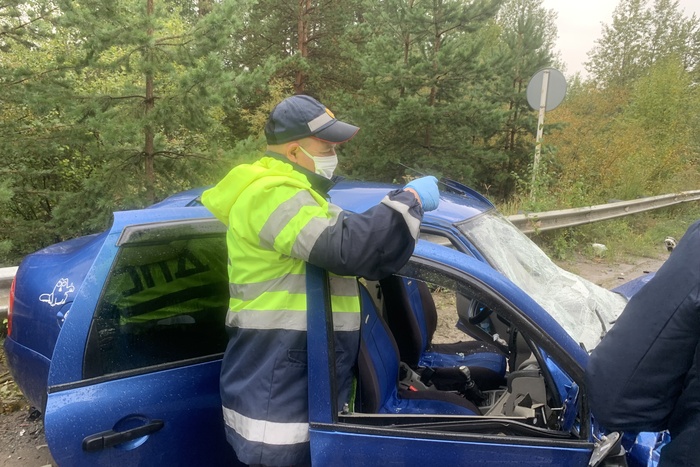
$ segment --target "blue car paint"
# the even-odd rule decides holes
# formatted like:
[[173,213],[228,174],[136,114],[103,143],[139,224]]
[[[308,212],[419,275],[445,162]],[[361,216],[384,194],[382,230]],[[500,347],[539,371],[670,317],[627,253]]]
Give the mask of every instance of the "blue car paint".
[[[106,235],[103,233],[64,242],[51,246],[26,257],[16,275],[15,304],[14,302],[12,337],[5,340],[5,350],[14,379],[34,406],[43,408],[46,402],[46,391],[49,367],[63,320],[58,314],[64,315],[72,305],[75,295],[93,262],[95,255]],[[25,293],[25,289],[36,290],[50,294],[56,283],[56,278],[69,280],[74,289],[61,306],[53,306],[45,301],[41,301],[38,293]]]
[[[152,369],[147,373],[114,380],[92,381],[62,390],[55,387],[49,398],[45,415],[46,439],[57,465],[105,466],[110,465],[189,465],[226,466],[238,465],[233,452],[225,440],[218,385],[221,360],[164,369]],[[91,435],[111,430],[122,431],[128,421],[137,426],[153,420],[165,420],[163,429],[112,448],[86,452],[80,442]],[[99,410],[95,410],[95,404],[99,404]],[[144,460],[144,452],[149,454]]]
[[5,339],[4,348],[6,354],[8,366],[16,383],[21,389],[23,393],[33,406],[42,408],[46,405],[48,372],[51,360],[38,352],[27,346],[21,344],[9,337]]
[[[108,232],[55,245],[28,256],[18,270],[12,336],[4,342],[13,376],[34,405],[44,407],[48,391],[50,401],[46,408],[47,436],[51,449],[59,463],[82,465],[99,465],[117,461],[129,464],[129,454],[139,456],[137,446],[157,446],[158,434],[148,435],[120,446],[111,455],[89,453],[88,460],[66,442],[111,429],[127,420],[137,423],[164,418],[189,409],[165,398],[166,394],[186,394],[185,401],[192,397],[193,381],[209,381],[195,392],[208,402],[202,404],[214,411],[203,418],[202,427],[191,430],[181,416],[167,424],[160,433],[195,435],[198,444],[225,449],[218,397],[218,361],[148,372],[114,380],[82,381],[82,365],[90,322],[103,285],[118,250],[117,244],[124,227],[136,224],[213,217],[196,202],[203,189],[195,189],[175,195],[145,210],[116,213],[113,225]],[[548,337],[553,345],[572,359],[576,374],[584,368],[587,355],[551,317],[523,292],[486,264],[476,248],[452,224],[494,208],[486,199],[442,193],[439,210],[426,214],[423,224],[424,229],[449,235],[461,250],[476,257],[478,262],[451,250],[420,241],[416,251],[417,256],[464,271],[464,267],[490,284],[498,284],[499,292],[508,295]],[[330,383],[313,385],[314,401],[326,401],[312,412],[315,460],[324,462],[336,455],[323,448],[325,442],[337,445],[340,453],[347,434],[335,436],[329,427],[337,416],[330,399]],[[363,183],[346,183],[337,186],[331,193],[334,202],[350,210],[361,212],[378,203],[392,186]],[[44,290],[57,277],[74,277],[74,295],[58,310],[41,307],[35,293],[24,290]],[[92,420],[87,415],[97,398],[108,398],[114,407],[134,405],[135,399],[128,394],[149,395],[143,404],[144,410],[120,415],[120,422],[106,416],[101,420]],[[369,454],[383,445],[382,437],[369,430],[364,444],[347,447]],[[322,370],[313,379],[329,382],[327,356],[325,361],[311,366]],[[441,443],[428,439],[425,446],[426,457]],[[68,318],[64,324],[58,315],[72,305]],[[587,449],[572,448],[572,456],[582,455]],[[540,458],[552,461],[559,456],[549,453]],[[398,444],[413,443],[410,437]],[[324,342],[324,337],[318,337],[317,346]],[[515,457],[521,464],[523,453]],[[208,432],[207,423],[216,428]],[[183,429],[182,433],[169,430]],[[503,453],[504,462],[509,454]]]
[[571,467],[588,465],[593,445],[578,447],[567,447],[554,449],[544,446],[511,443],[503,438],[460,442],[455,439],[436,439],[430,434],[408,433],[403,437],[385,435],[369,429],[362,433],[339,433],[330,428],[314,427],[312,433],[312,460],[322,466],[341,466],[391,465],[412,466],[459,465],[500,466],[508,465],[519,466],[541,466],[546,465]]
[[[174,368],[147,368],[143,374],[113,378],[108,377],[82,381],[82,364],[93,312],[100,297],[99,291],[106,278],[118,250],[117,243],[123,233],[124,227],[143,221],[141,211],[115,213],[114,223],[83,284],[76,297],[74,307],[61,332],[56,346],[62,350],[55,354],[50,366],[48,385],[49,394],[45,414],[46,437],[53,456],[59,465],[113,465],[116,461],[128,465],[138,464],[143,452],[135,448],[147,443],[145,447],[155,458],[148,460],[149,465],[236,465],[233,453],[225,440],[218,387],[221,360],[200,363],[182,362]],[[139,423],[160,419],[166,420],[164,427],[157,432],[110,449],[87,452],[76,442],[69,443],[65,440],[82,440],[91,435],[115,429],[126,422]],[[148,219],[152,222],[160,222],[212,217],[204,207],[191,208],[166,208],[155,211]],[[172,449],[173,440],[182,446],[189,446],[187,450]],[[95,411],[94,403],[98,400],[107,411]],[[198,440],[192,444],[193,436]]]
[[611,290],[620,294],[629,300],[632,296],[636,293],[647,283],[655,276],[655,272],[650,272],[632,281],[627,282]]
[[334,396],[334,375],[329,357],[330,353],[325,351],[328,345],[333,346],[333,341],[328,338],[332,335],[331,328],[327,325],[329,321],[328,304],[330,299],[325,286],[326,277],[323,270],[307,263],[307,307],[311,309],[324,310],[324,313],[307,313],[307,345],[308,371],[309,381],[318,381],[318,384],[309,384],[309,421],[328,424],[337,420],[336,409],[337,403]]
[[[16,278],[17,286],[13,316],[13,336],[5,340],[5,347],[14,377],[33,405],[41,409],[45,406],[48,370],[62,322],[56,317],[59,311],[39,302],[35,294],[24,292],[38,290],[50,292],[57,278],[66,277],[74,280],[75,292],[66,306],[70,307],[79,292],[87,301],[69,312],[75,315],[87,315],[84,320],[90,320],[93,308],[89,308],[88,302],[94,304],[99,295],[102,285],[94,274],[101,272],[105,275],[109,265],[93,265],[98,252],[104,246],[116,243],[116,239],[105,240],[109,232],[71,240],[53,245],[25,257],[20,266]],[[479,259],[484,260],[478,252],[451,223],[467,219],[493,208],[491,204],[477,198],[468,198],[449,193],[441,193],[441,203],[437,210],[426,214],[423,224],[425,229],[445,233],[457,241],[463,251],[468,251]],[[173,195],[147,209],[115,213],[115,221],[110,230],[118,229],[120,225],[155,222],[171,209],[185,208],[180,218],[213,216],[196,201],[205,188],[197,188]],[[361,212],[379,203],[389,190],[397,188],[391,185],[362,182],[345,182],[337,185],[331,192],[331,197],[336,204],[352,211]],[[84,348],[84,337],[76,337],[71,343],[70,352],[75,353]],[[82,281],[88,276],[87,270],[95,266],[88,289],[81,290]],[[65,379],[60,374],[71,369],[57,370],[64,364],[56,362],[57,374],[53,384],[58,384]],[[65,350],[58,354],[59,360],[66,358],[73,362],[77,361],[77,355],[64,355]],[[84,321],[82,331],[89,325]],[[80,330],[74,333],[79,336]]]

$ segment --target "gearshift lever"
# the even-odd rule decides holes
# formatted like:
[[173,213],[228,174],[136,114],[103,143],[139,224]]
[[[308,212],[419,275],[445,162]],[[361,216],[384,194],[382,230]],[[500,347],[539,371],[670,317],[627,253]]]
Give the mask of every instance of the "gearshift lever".
[[484,402],[487,398],[481,391],[471,377],[470,369],[466,366],[460,366],[459,370],[465,378],[465,382],[463,388],[462,393],[464,397],[478,405]]

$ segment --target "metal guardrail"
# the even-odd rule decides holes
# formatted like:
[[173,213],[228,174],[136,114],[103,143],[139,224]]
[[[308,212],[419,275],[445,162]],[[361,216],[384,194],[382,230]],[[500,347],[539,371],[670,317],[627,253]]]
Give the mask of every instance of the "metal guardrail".
[[508,216],[508,220],[525,233],[532,233],[582,225],[599,221],[606,220],[669,206],[685,202],[700,200],[700,190],[661,195],[629,201],[614,202],[600,205],[538,213],[520,214]]
[[10,267],[6,268],[0,268],[0,323],[7,317],[8,309],[8,304],[9,292],[10,286],[18,268],[16,267]]
[[[629,201],[614,202],[600,205],[538,213],[520,214],[508,216],[508,220],[525,233],[531,233],[552,230],[586,224],[670,206],[685,202],[700,200],[700,190],[661,195]],[[18,267],[9,268],[0,268],[0,320],[7,318],[7,296],[9,296],[9,288]]]

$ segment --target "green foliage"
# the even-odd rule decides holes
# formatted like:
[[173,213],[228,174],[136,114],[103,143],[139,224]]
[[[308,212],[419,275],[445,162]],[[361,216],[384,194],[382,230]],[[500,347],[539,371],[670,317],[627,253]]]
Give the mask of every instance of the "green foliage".
[[396,0],[388,2],[367,2],[361,32],[367,37],[364,52],[359,61],[365,80],[355,105],[350,110],[351,117],[363,128],[353,145],[357,148],[345,168],[352,176],[385,180],[400,179],[405,175],[420,172],[446,176],[502,194],[508,190],[509,171],[504,178],[502,168],[507,165],[511,156],[509,147],[504,149],[501,140],[508,124],[510,95],[503,92],[504,83],[510,83],[510,76],[504,75],[505,57],[513,53],[505,45],[501,48],[492,45],[500,41],[502,31],[495,21],[500,1],[484,1],[467,3],[450,1],[433,3]]
[[610,87],[602,89],[586,85],[569,99],[564,108],[554,114],[563,127],[548,138],[549,144],[556,146],[555,160],[557,184],[552,186],[552,193],[558,205],[568,207],[605,202],[611,199],[629,199],[679,191],[697,189],[700,179],[697,167],[698,150],[697,141],[698,114],[700,103],[697,87],[692,84],[689,75],[674,56],[654,64],[645,76],[636,81],[634,86],[624,88]]
[[[23,254],[55,242],[106,228],[114,211],[140,207],[180,190],[216,183],[235,164],[252,161],[264,148],[263,128],[272,106],[291,94],[303,92],[319,98],[340,117],[363,128],[353,141],[340,149],[340,172],[355,178],[399,182],[425,173],[452,178],[477,189],[513,210],[542,211],[698,188],[700,147],[700,35],[697,17],[685,18],[674,0],[620,0],[612,22],[590,55],[591,81],[578,76],[570,80],[567,101],[547,116],[539,174],[531,178],[537,116],[526,102],[525,89],[529,78],[542,67],[556,65],[554,12],[543,7],[543,0],[444,0],[433,2],[418,0],[291,2],[284,0],[154,0],[152,11],[145,0],[11,1],[0,10],[0,150],[4,163],[0,169],[0,261],[13,265]],[[642,249],[646,241],[632,220],[544,235],[558,257],[615,235]],[[610,256],[625,249],[612,244]]]
[[593,76],[599,86],[626,86],[641,78],[650,67],[659,61],[673,55],[679,58],[685,70],[693,75],[696,81],[700,72],[700,60],[698,53],[700,46],[700,20],[697,16],[685,17],[678,2],[674,0],[656,0],[651,3],[647,0],[620,0],[614,12],[612,25],[604,25],[601,39],[596,41],[596,46],[589,54],[590,59],[586,64],[586,68]]
[[[533,236],[533,240],[555,259],[570,259],[576,254],[607,261],[624,261],[628,258],[643,256],[654,258],[668,254],[663,240],[670,236],[680,240],[688,227],[700,218],[700,206],[695,202],[606,221],[598,222],[574,228],[549,231]],[[607,250],[601,253],[591,246],[596,243],[604,244]]]
[[0,241],[12,241],[12,249],[7,255],[11,258],[63,239],[105,229],[114,210],[142,207],[177,191],[204,184],[233,142],[225,125],[225,104],[235,99],[234,76],[226,67],[223,51],[239,25],[238,11],[246,2],[230,0],[215,3],[206,15],[190,15],[168,2],[156,1],[153,11],[146,11],[146,2],[139,0],[119,1],[91,0],[84,2],[59,2],[52,9],[61,13],[41,17],[53,34],[44,36],[40,42],[29,47],[14,47],[0,60],[0,83],[6,89],[1,100],[4,112],[0,118],[0,148],[9,162],[0,169],[6,183],[0,189]]

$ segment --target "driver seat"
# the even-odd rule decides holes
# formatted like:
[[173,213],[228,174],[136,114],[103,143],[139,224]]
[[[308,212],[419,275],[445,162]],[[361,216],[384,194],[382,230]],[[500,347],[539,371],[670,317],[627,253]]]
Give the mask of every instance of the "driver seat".
[[437,327],[438,318],[435,303],[426,283],[418,280],[392,275],[380,281],[386,311],[387,323],[396,341],[401,360],[413,368],[421,367],[440,368],[455,368],[463,365],[469,367],[473,378],[481,389],[495,389],[504,383],[507,364],[507,358],[496,345],[481,341],[463,341],[446,344],[432,344],[432,339]]

